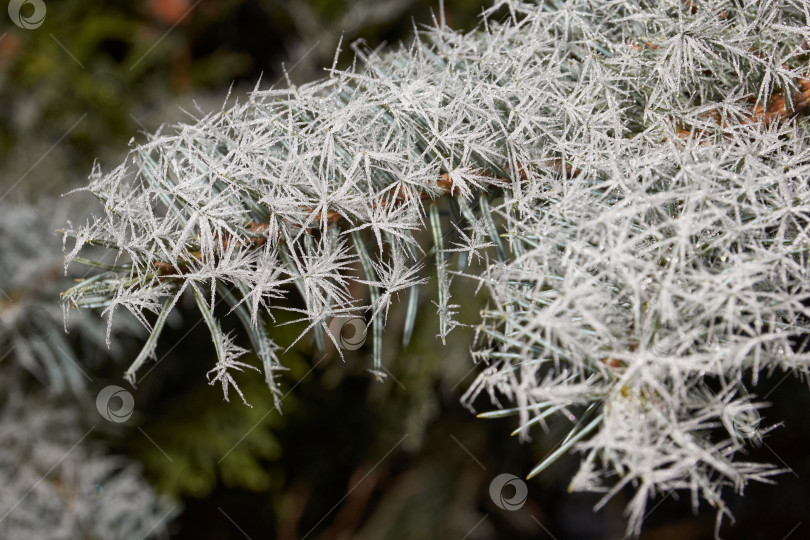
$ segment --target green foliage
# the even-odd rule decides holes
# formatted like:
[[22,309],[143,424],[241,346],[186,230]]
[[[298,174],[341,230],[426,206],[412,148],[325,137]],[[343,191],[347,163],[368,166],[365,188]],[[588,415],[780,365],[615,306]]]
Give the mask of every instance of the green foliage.
[[[274,412],[272,398],[255,378],[247,378],[242,388],[256,406],[235,411],[224,400],[211,400],[211,389],[205,386],[197,387],[188,394],[162,404],[165,410],[155,411],[142,429],[152,441],[135,431],[126,445],[144,466],[146,474],[160,492],[176,497],[189,496],[204,498],[219,484],[255,491],[267,491],[284,479],[273,475],[276,470],[269,467],[268,463],[279,458],[282,451],[275,432],[285,428],[285,418]],[[294,398],[286,402],[292,411],[296,409]]]

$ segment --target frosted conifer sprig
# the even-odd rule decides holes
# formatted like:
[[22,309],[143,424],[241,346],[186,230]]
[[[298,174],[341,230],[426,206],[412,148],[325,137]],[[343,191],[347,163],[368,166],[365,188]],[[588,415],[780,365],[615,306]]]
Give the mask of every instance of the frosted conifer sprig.
[[[532,426],[573,418],[562,452],[575,447],[586,454],[570,490],[605,490],[604,502],[628,483],[637,489],[629,508],[629,530],[638,534],[648,498],[677,489],[689,489],[691,493],[727,513],[720,490],[727,485],[740,492],[747,481],[763,481],[778,471],[767,465],[735,460],[747,443],[759,441],[767,429],[745,388],[758,382],[759,372],[792,371],[806,378],[810,361],[807,346],[810,324],[808,268],[810,193],[806,181],[810,168],[807,148],[796,154],[796,143],[807,139],[806,128],[793,125],[765,131],[741,129],[736,138],[712,148],[697,140],[690,144],[649,141],[626,147],[626,154],[604,155],[603,171],[613,171],[600,185],[556,185],[536,199],[537,215],[508,225],[523,254],[508,265],[493,266],[481,279],[487,284],[492,302],[484,316],[478,356],[489,364],[464,398],[469,404],[483,390],[510,403],[484,417],[496,417],[510,411],[521,419],[516,433],[526,436]],[[560,454],[556,452],[529,474],[539,474]],[[619,196],[620,185],[634,186]]]
[[[215,304],[224,299],[246,326],[272,391],[280,360],[260,318],[294,288],[306,304],[301,315],[320,343],[331,336],[329,317],[367,310],[374,326],[374,368],[380,369],[381,324],[396,294],[419,287],[423,254],[416,233],[431,230],[442,338],[453,326],[448,255],[457,253],[461,263],[479,258],[486,270],[478,278],[491,294],[474,355],[488,364],[464,399],[471,404],[482,391],[503,408],[485,416],[519,415],[521,435],[548,422],[574,422],[567,439],[532,475],[569,450],[585,452],[571,489],[604,490],[606,500],[628,483],[638,490],[629,507],[628,531],[638,533],[648,499],[675,489],[690,489],[695,507],[702,498],[727,516],[721,489],[769,479],[776,469],[734,458],[767,431],[750,412],[760,406],[746,388],[762,371],[787,370],[807,376],[809,208],[806,106],[810,97],[810,3],[806,1],[636,1],[578,0],[529,3],[502,0],[485,13],[483,28],[461,35],[438,23],[407,47],[380,54],[356,46],[356,65],[309,85],[251,93],[247,101],[197,118],[135,148],[125,163],[107,175],[95,170],[89,189],[104,203],[105,216],[68,232],[77,242],[66,251],[69,264],[86,244],[104,245],[118,252],[120,261],[65,293],[66,304],[129,309],[153,330],[151,338],[128,372],[130,378],[148,358],[168,314],[186,288],[191,289],[216,343],[218,362],[211,377],[227,391],[238,353],[213,316]],[[353,282],[369,288],[370,306],[351,296]],[[450,223],[440,215],[439,199],[450,211]],[[143,314],[151,311],[159,316],[151,325]]]
[[[503,188],[510,165],[525,153],[518,144],[503,141],[505,129],[491,132],[491,111],[466,97],[476,89],[474,77],[458,75],[462,63],[447,58],[472,53],[475,47],[444,27],[401,51],[383,56],[357,49],[365,68],[337,71],[324,81],[282,90],[254,91],[245,103],[195,118],[195,123],[176,126],[172,135],[157,134],[133,150],[126,162],[106,175],[95,169],[88,189],[104,204],[105,216],[65,232],[77,242],[67,250],[66,265],[75,260],[85,244],[108,246],[120,255],[115,265],[98,265],[102,272],[70,289],[64,294],[65,306],[103,307],[110,320],[118,306],[132,311],[153,333],[126,374],[131,380],[150,355],[170,311],[186,288],[191,288],[215,341],[218,359],[216,380],[229,381],[226,344],[213,314],[219,299],[224,299],[246,326],[254,349],[260,356],[270,388],[278,394],[274,373],[281,368],[272,341],[257,318],[294,287],[307,306],[302,314],[322,347],[325,338],[335,340],[327,325],[331,317],[367,310],[373,314],[375,371],[381,372],[379,331],[395,293],[409,289],[413,299],[422,280],[416,272],[424,255],[413,234],[430,226],[442,243],[440,217],[431,200],[447,196],[469,216],[489,188]],[[439,270],[441,338],[454,327],[449,294],[450,275],[444,266],[444,251],[435,249]],[[348,290],[353,281],[369,287],[373,305],[363,306]],[[159,315],[152,324],[143,315],[150,311]],[[497,148],[505,145],[514,150],[506,157]],[[490,67],[482,67],[481,77],[491,78]],[[353,274],[358,262],[364,274]]]
[[[788,371],[808,376],[810,324],[808,266],[810,207],[808,128],[806,119],[808,4],[804,2],[735,3],[665,2],[644,9],[629,2],[566,2],[555,15],[544,16],[546,32],[579,35],[581,91],[566,97],[567,130],[550,148],[570,157],[573,178],[550,177],[525,185],[523,198],[507,201],[498,209],[516,257],[506,265],[493,265],[479,278],[493,300],[483,315],[475,357],[488,364],[463,399],[469,405],[484,391],[500,408],[483,417],[519,416],[517,433],[526,438],[533,427],[567,422],[570,431],[557,448],[529,474],[539,474],[563,453],[578,449],[584,456],[569,489],[605,492],[597,508],[628,484],[636,491],[628,506],[628,533],[639,534],[649,499],[680,489],[689,489],[695,509],[701,499],[718,509],[718,522],[730,514],[721,494],[725,486],[740,492],[748,481],[766,481],[779,471],[771,466],[738,459],[747,443],[757,443],[769,429],[756,412],[761,406],[746,387],[757,384],[761,372]],[[599,104],[613,114],[612,121],[599,124],[592,96],[604,96]]]

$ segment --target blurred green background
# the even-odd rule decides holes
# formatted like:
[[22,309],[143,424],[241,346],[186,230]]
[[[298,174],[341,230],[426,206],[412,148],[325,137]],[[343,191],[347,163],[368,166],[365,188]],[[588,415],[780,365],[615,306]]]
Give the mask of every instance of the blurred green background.
[[[566,493],[566,485],[578,462],[574,456],[565,459],[528,484],[529,498],[517,512],[500,508],[489,494],[491,481],[503,472],[522,477],[559,442],[563,430],[535,434],[534,442],[524,445],[510,435],[515,420],[478,420],[458,402],[477,371],[468,352],[474,331],[462,327],[441,347],[431,287],[424,288],[415,336],[408,348],[401,348],[402,313],[392,312],[385,335],[385,366],[391,376],[379,383],[368,373],[369,351],[364,348],[341,359],[333,352],[322,356],[306,339],[281,357],[287,366],[283,416],[272,409],[272,399],[260,376],[248,373],[238,380],[252,408],[235,399],[225,403],[219,388],[205,385],[205,374],[215,360],[209,336],[188,305],[161,338],[157,364],[133,390],[137,414],[114,430],[101,419],[88,416],[97,444],[140,461],[152,486],[181,502],[183,510],[170,524],[171,538],[363,538],[367,539],[622,538],[624,529],[622,511],[630,492],[618,496],[597,514],[590,511],[598,496]],[[125,2],[65,0],[47,3],[47,17],[38,29],[17,28],[3,13],[0,39],[0,196],[6,203],[33,204],[83,186],[96,158],[106,170],[121,162],[133,137],[138,141],[161,125],[189,118],[185,111],[218,109],[233,83],[235,95],[242,96],[260,80],[263,88],[279,82],[282,62],[295,83],[315,79],[330,65],[341,34],[346,43],[362,38],[372,47],[408,40],[416,23],[428,23],[439,3],[425,0],[370,1],[192,0],[141,0]],[[786,421],[751,457],[792,468],[773,486],[750,486],[744,498],[728,494],[738,524],[722,528],[725,538],[800,538],[808,529],[790,530],[810,507],[808,436],[810,397],[802,383],[776,376],[756,388],[776,404],[764,415]],[[704,506],[693,516],[688,498],[662,494],[661,503],[651,502],[643,538],[712,538],[715,513]],[[106,384],[124,384],[120,377],[138,346],[136,339],[118,362],[87,363],[97,389]],[[483,4],[475,0],[445,0],[447,20],[456,29],[473,29]],[[294,340],[300,326],[273,327],[274,339],[285,346]],[[474,325],[483,298],[466,301],[460,318]],[[472,285],[458,282],[454,296],[474,299]],[[58,238],[42,238],[42,250],[59,250]],[[80,194],[69,198],[92,209],[93,200]]]

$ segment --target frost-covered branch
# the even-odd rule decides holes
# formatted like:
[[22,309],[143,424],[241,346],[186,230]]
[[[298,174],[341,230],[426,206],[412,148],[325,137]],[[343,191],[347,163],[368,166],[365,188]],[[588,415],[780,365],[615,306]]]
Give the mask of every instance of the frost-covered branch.
[[[159,314],[148,343],[128,373],[131,377],[151,354],[163,322],[185,288],[192,288],[219,351],[214,383],[234,384],[227,369],[244,367],[214,319],[214,307],[224,299],[244,322],[271,389],[279,394],[275,373],[281,366],[262,319],[295,289],[305,305],[301,314],[321,345],[329,337],[328,318],[366,311],[374,328],[374,368],[381,370],[380,327],[396,294],[421,285],[420,269],[427,256],[416,235],[429,230],[438,282],[439,336],[453,329],[450,281],[476,260],[486,269],[477,278],[491,295],[473,355],[488,365],[464,398],[470,405],[482,391],[503,408],[486,416],[519,415],[521,435],[550,421],[575,422],[565,444],[531,473],[537,474],[563,452],[574,449],[586,454],[570,488],[606,491],[606,499],[628,483],[638,490],[629,507],[629,531],[638,533],[649,497],[682,488],[727,514],[720,489],[768,479],[775,469],[735,459],[747,442],[759,442],[764,432],[746,383],[755,385],[762,371],[786,370],[808,375],[808,263],[810,210],[808,127],[805,113],[810,93],[810,2],[553,0],[533,3],[502,0],[487,11],[481,29],[463,35],[437,23],[401,50],[379,53],[357,46],[354,66],[308,85],[251,92],[246,101],[198,115],[135,148],[125,163],[105,175],[96,169],[88,189],[103,203],[106,215],[66,232],[77,241],[66,250],[69,264],[87,244],[106,246],[119,254],[116,263],[64,293],[66,304],[129,309],[148,325],[144,311]],[[354,283],[369,288],[370,305],[352,295]],[[449,256],[459,257],[459,273],[448,263]],[[409,327],[417,310],[410,302]]]

